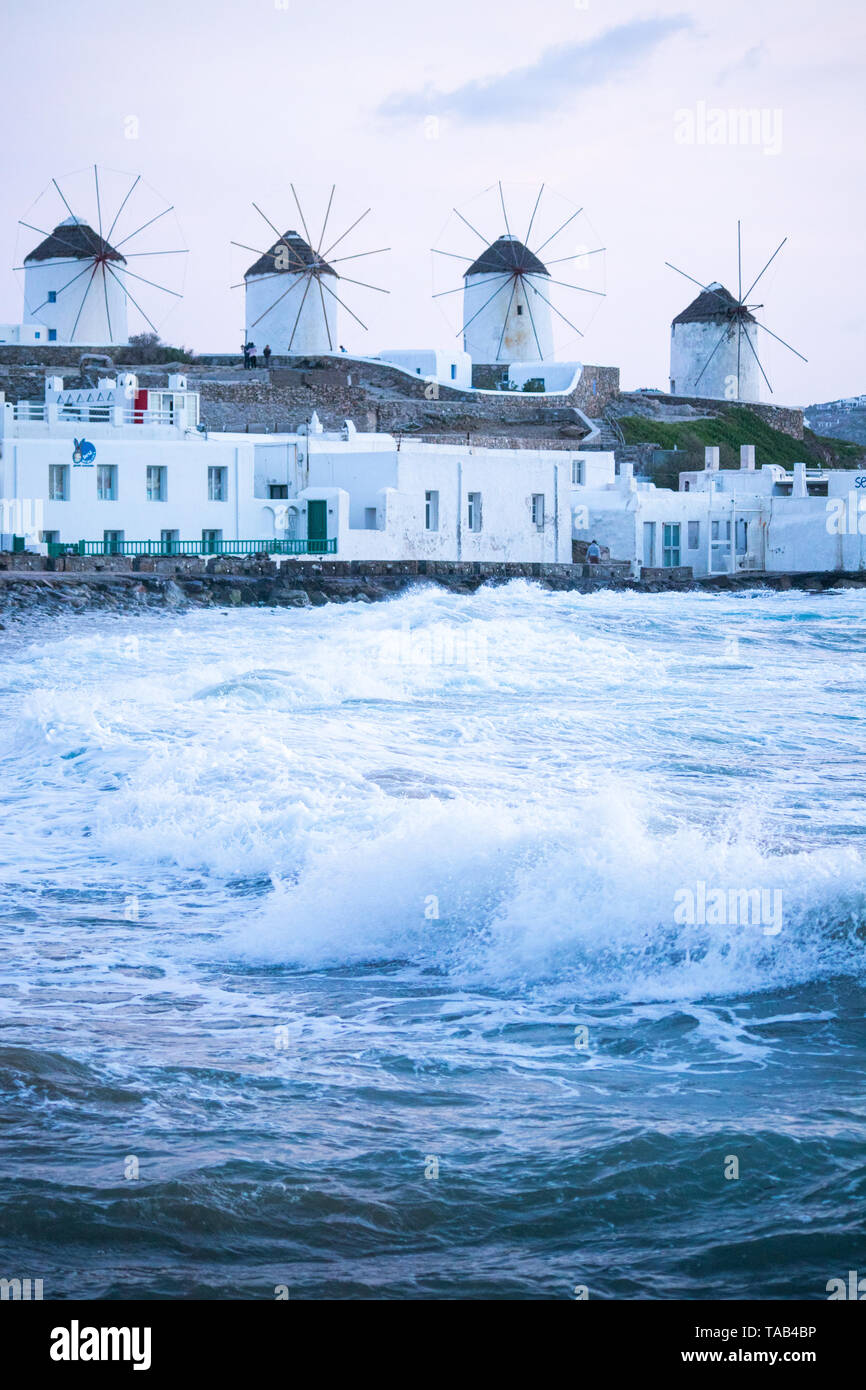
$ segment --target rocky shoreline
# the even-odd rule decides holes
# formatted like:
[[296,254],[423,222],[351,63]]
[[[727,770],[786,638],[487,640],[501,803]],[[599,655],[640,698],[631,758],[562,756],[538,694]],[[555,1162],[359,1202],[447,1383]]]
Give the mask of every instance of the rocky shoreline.
[[0,625],[5,627],[31,617],[101,611],[129,614],[158,610],[176,612],[197,607],[273,606],[278,607],[312,607],[332,603],[371,602],[390,598],[420,584],[433,584],[466,595],[486,584],[503,584],[520,577],[547,589],[587,593],[606,588],[644,592],[682,592],[689,589],[727,591],[765,589],[769,591],[800,590],[817,594],[830,589],[866,587],[866,574],[831,573],[721,576],[697,581],[681,571],[667,577],[660,571],[638,582],[627,577],[623,567],[611,566],[590,576],[584,565],[425,565],[421,562],[403,565],[360,566],[338,563],[279,566],[267,561],[227,564],[224,560],[189,568],[173,567],[173,572],[113,567],[53,571],[19,567],[23,557],[15,556],[15,568],[0,569]]

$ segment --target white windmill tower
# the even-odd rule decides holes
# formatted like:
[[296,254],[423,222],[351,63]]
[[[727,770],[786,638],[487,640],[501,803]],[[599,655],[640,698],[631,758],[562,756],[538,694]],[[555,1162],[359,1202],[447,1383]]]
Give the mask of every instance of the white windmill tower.
[[258,253],[258,259],[244,272],[245,308],[245,342],[254,342],[260,352],[266,344],[274,355],[319,355],[337,352],[340,346],[339,307],[364,329],[368,328],[337,292],[337,284],[359,285],[383,294],[389,291],[352,278],[334,268],[337,264],[384,252],[388,247],[331,258],[331,254],[370,212],[369,208],[325,248],[324,244],[335,193],[332,186],[319,238],[314,244],[294,185],[290,185],[304,235],[293,229],[280,233],[255,202],[253,206],[277,238],[265,251],[236,241],[231,244]]
[[[479,196],[485,204],[481,222],[501,219],[499,235],[490,240],[456,207],[453,212],[460,222],[485,244],[482,253],[474,258],[436,247],[433,255],[467,261],[462,287],[435,292],[434,299],[462,293],[462,312],[459,333],[474,365],[546,362],[556,359],[555,323],[564,323],[573,333],[583,337],[583,330],[573,321],[581,312],[571,295],[604,297],[603,290],[561,280],[551,267],[601,254],[605,248],[590,249],[581,243],[571,254],[557,255],[553,244],[568,227],[573,228],[583,209],[571,206],[565,219],[552,224],[543,184],[534,199],[526,233],[521,239],[515,233],[501,182]],[[533,228],[545,225],[554,227],[536,246],[531,245]],[[555,256],[545,264],[540,253],[549,247]],[[568,315],[564,314],[556,301],[567,303]]]
[[666,261],[668,266],[700,287],[701,292],[671,323],[670,390],[675,395],[758,403],[762,400],[764,382],[772,395],[772,387],[758,355],[759,330],[765,332],[805,362],[806,358],[757,319],[752,311],[763,308],[762,304],[747,302],[752,292],[787,240],[783,240],[744,294],[743,290],[741,225],[738,221],[738,293],[736,297],[719,281],[704,285]]
[[[79,209],[92,202],[90,215],[77,215],[55,178],[37,201],[31,214],[19,224],[27,233],[38,232],[43,239],[28,250],[16,270],[24,274],[25,321],[41,325],[46,341],[65,345],[110,346],[128,343],[130,303],[154,333],[160,310],[152,290],[175,300],[182,298],[180,290],[154,280],[140,271],[150,269],[150,259],[187,256],[186,248],[164,249],[162,228],[149,231],[173,210],[143,185],[140,177],[93,168],[64,179]],[[158,260],[162,279],[172,261]],[[67,215],[57,222],[57,197]],[[176,224],[172,239],[179,239]],[[138,300],[148,302],[147,312]]]

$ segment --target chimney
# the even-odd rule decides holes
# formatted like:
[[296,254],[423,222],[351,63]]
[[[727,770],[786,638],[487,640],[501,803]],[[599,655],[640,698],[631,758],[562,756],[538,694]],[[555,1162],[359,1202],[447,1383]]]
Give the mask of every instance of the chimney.
[[740,470],[755,471],[755,446],[743,444],[740,448]]
[[808,496],[806,482],[806,466],[805,462],[797,462],[794,464],[793,477],[793,484],[791,496],[795,498],[804,498]]
[[719,460],[720,450],[718,446],[707,446],[705,449],[705,471],[717,471],[719,468]]

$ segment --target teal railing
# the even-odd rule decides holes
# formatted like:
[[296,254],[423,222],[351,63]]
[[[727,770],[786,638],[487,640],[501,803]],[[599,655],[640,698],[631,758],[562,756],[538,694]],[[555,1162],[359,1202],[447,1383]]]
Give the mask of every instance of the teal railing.
[[118,555],[123,556],[195,556],[244,555],[265,553],[290,555],[307,554],[316,555],[337,554],[337,539],[305,539],[160,541],[152,540],[128,541],[105,541],[49,542],[48,555],[55,558],[65,555],[92,556]]

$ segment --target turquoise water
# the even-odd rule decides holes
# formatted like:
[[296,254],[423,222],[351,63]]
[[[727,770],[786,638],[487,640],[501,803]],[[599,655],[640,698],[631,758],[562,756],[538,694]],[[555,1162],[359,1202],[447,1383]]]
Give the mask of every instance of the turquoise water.
[[[0,1121],[0,1275],[43,1277],[46,1298],[272,1298],[278,1285],[295,1298],[571,1298],[579,1285],[598,1298],[824,1298],[827,1280],[866,1266],[863,797],[866,606],[859,590],[820,595],[554,594],[517,582],[468,597],[425,588],[385,604],[51,620],[0,648]],[[755,889],[780,911],[737,918],[729,898]],[[713,892],[721,920],[696,906]]]

